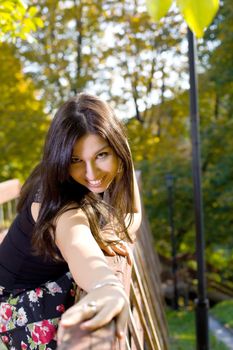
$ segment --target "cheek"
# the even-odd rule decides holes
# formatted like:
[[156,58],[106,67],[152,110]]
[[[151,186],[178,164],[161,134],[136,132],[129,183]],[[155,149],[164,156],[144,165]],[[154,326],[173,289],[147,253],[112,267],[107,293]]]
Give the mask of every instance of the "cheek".
[[99,167],[100,171],[105,172],[109,177],[113,178],[117,175],[118,165],[118,161],[114,159],[112,159],[100,164],[99,163]]
[[113,176],[116,176],[117,175],[120,164],[120,162],[118,158],[117,157],[113,159],[111,166],[111,172]]
[[80,169],[78,169],[73,166],[71,168],[70,166],[69,173],[69,174],[72,178],[77,179],[81,178],[82,176]]

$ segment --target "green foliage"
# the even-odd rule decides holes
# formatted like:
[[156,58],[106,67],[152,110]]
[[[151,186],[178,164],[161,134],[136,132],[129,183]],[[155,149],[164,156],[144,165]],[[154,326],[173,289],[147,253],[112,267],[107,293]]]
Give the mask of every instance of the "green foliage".
[[[200,45],[200,56],[204,71],[199,77],[199,98],[200,114],[202,182],[204,202],[204,215],[207,263],[212,266],[216,274],[219,273],[219,281],[233,278],[233,227],[232,223],[233,199],[233,146],[232,129],[233,125],[232,116],[232,81],[228,78],[232,76],[231,52],[233,52],[230,48],[232,8],[230,9],[230,2],[226,0],[216,21],[224,31],[220,31],[215,28],[214,37],[210,31],[206,34],[206,41]],[[165,180],[165,173],[172,173],[174,177],[173,192],[174,221],[177,249],[178,254],[189,255],[191,267],[195,251],[195,237],[191,151],[189,107],[189,98],[188,93],[176,91],[175,97],[170,99],[164,98],[160,104],[151,107],[144,115],[144,123],[139,123],[134,120],[129,121],[127,125],[136,167],[142,169],[144,198],[154,237],[157,250],[167,257],[171,256],[170,230],[168,215],[168,193]],[[214,48],[207,56],[204,48],[207,43]],[[227,54],[228,49],[231,53]]]
[[233,313],[233,300],[227,300],[219,303],[212,308],[210,312],[212,316],[213,316],[226,327],[229,328],[233,329],[233,321],[232,317]]
[[35,31],[43,26],[43,22],[37,15],[37,10],[35,6],[32,6],[28,9],[23,0],[2,0],[0,3],[0,41],[15,41],[16,38],[27,39],[29,38],[30,33]]
[[[211,108],[209,102],[209,109],[203,105],[201,97],[201,113],[202,159],[203,181],[204,209],[205,209],[205,224],[207,253],[208,261],[212,263],[220,269],[221,269],[224,277],[228,275],[228,279],[233,274],[231,254],[233,245],[233,228],[232,221],[233,199],[233,180],[232,176],[233,164],[233,158],[232,154],[233,148],[232,130],[233,122],[231,115],[227,109],[222,107],[218,116],[215,115],[213,108]],[[215,102],[215,92],[212,88],[212,96],[209,94],[209,101]],[[219,255],[218,264],[213,259],[216,253]],[[205,89],[210,91],[207,86]],[[219,258],[222,254],[222,259]]]
[[185,246],[190,254],[194,249],[193,210],[192,195],[191,159],[190,155],[189,124],[187,119],[188,109],[188,93],[184,93],[174,100],[166,100],[163,105],[155,106],[148,112],[147,117],[151,122],[147,123],[147,118],[142,126],[137,120],[131,120],[127,123],[127,127],[135,163],[137,168],[142,170],[143,183],[144,201],[154,235],[157,249],[162,255],[170,256],[170,229],[168,219],[168,190],[166,184],[165,175],[171,172],[174,176],[173,196],[174,200],[174,221],[178,240],[177,245],[180,251],[182,245],[183,253]]
[[0,69],[0,74],[1,78],[0,83],[0,139],[0,167],[1,171],[0,176],[0,181],[15,177],[23,180],[28,175],[34,165],[39,161],[44,138],[49,122],[43,110],[43,103],[36,98],[36,91],[33,82],[23,74],[20,62],[15,56],[15,48],[6,44],[1,44]]
[[203,187],[205,214],[205,225],[207,244],[207,258],[221,273],[222,280],[227,279],[232,280],[233,274],[233,223],[232,219],[233,201],[233,142],[232,135],[233,121],[232,116],[233,108],[233,87],[232,83],[233,79],[232,58],[233,45],[232,36],[232,25],[233,13],[231,1],[225,0],[222,4],[221,11],[210,29],[206,35],[206,39],[204,44],[210,46],[210,42],[214,43],[215,50],[210,50],[207,57],[200,49],[200,58],[203,64],[206,65],[206,72],[200,80],[200,110],[203,164]]
[[[233,57],[233,9],[231,0],[221,1],[221,8],[218,15],[212,25],[206,33],[204,42],[200,43],[199,48],[199,58],[201,63],[205,69],[208,68],[208,78],[215,90],[215,97],[216,103],[215,114],[216,116],[221,115],[222,110],[228,110],[232,116],[233,106],[232,102],[233,94],[233,69],[232,65]],[[215,49],[210,50],[211,46]]]
[[[192,172],[191,165],[190,125],[188,115],[188,94],[184,93],[171,100],[166,100],[163,105],[156,106],[151,109],[143,125],[135,120],[130,120],[127,125],[136,167],[141,169],[143,178],[144,201],[151,224],[152,231],[155,237],[156,247],[161,254],[171,257],[170,230],[168,216],[168,192],[165,179],[165,174],[172,173],[174,177],[173,192],[174,222],[178,253],[193,255],[195,251],[195,238]],[[232,120],[227,108],[221,109],[221,113],[216,119],[215,112],[215,90],[210,84],[202,84],[203,76],[200,80],[200,111],[201,127],[203,188],[205,228],[207,262],[211,265],[215,266],[220,273],[222,278],[232,278],[233,272],[232,252],[233,238],[232,211],[233,207],[233,180],[232,176],[233,158]]]
[[[190,311],[167,311],[167,315],[168,325],[170,337],[170,346],[172,350],[192,350],[196,348],[195,322],[195,317],[194,312]],[[227,350],[227,348],[222,342],[218,341],[215,337],[211,335],[210,338],[210,350]]]

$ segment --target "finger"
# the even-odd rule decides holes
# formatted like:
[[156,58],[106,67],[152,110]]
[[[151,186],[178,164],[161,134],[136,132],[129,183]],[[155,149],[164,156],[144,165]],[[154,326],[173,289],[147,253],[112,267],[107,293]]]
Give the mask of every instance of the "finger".
[[129,253],[127,257],[127,261],[130,266],[133,264],[133,254],[130,248],[129,249],[128,253]]
[[65,328],[59,325],[59,327],[57,333],[57,345],[59,345],[63,342],[67,342],[71,337],[71,333],[65,331]]
[[128,319],[129,311],[129,307],[127,306],[125,306],[122,311],[116,319],[116,336],[120,338],[122,338],[124,335],[126,324]]
[[58,329],[57,332],[57,344],[60,345],[63,338],[64,332],[64,327],[59,323]]
[[115,256],[115,252],[113,250],[110,246],[103,246],[101,249],[105,251],[108,255]]
[[126,248],[126,247],[119,245],[121,244],[115,244],[117,245],[113,245],[111,246],[113,250],[119,254],[123,255],[127,255],[128,253],[127,249]]
[[132,251],[128,245],[127,244],[125,245],[124,246],[128,254],[127,255],[127,261],[129,265],[132,265],[133,261],[133,255]]
[[120,246],[119,245],[115,245],[113,248],[115,251],[116,252],[121,255],[126,257],[127,259],[128,264],[131,265],[132,265],[132,260],[133,262],[132,255],[130,248],[128,248],[128,247],[124,245]]
[[125,251],[117,250],[116,252],[120,255],[126,257],[127,261],[127,262],[131,267],[132,263],[132,258],[130,254],[131,253],[129,253]]
[[123,300],[119,301],[115,305],[115,307],[111,306],[104,307],[91,319],[87,321],[82,323],[79,327],[83,329],[92,331],[97,329],[109,323],[116,315],[120,313],[122,309],[124,304]]
[[80,322],[88,319],[92,317],[96,314],[97,310],[97,306],[93,307],[89,306],[85,303],[80,304],[82,305],[76,306],[76,305],[68,310],[66,313],[64,313],[61,319],[60,323],[62,327],[69,327],[74,325]]
[[114,314],[111,309],[105,308],[104,308],[94,317],[91,319],[80,324],[80,328],[86,330],[93,331],[107,324],[113,319],[114,315]]

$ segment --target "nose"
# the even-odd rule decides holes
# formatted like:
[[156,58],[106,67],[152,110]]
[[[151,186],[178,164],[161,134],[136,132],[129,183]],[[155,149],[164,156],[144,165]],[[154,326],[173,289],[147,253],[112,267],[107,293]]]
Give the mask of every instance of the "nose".
[[95,164],[90,162],[91,163],[87,162],[89,163],[86,163],[86,179],[91,181],[96,179],[97,177],[96,178],[97,170]]

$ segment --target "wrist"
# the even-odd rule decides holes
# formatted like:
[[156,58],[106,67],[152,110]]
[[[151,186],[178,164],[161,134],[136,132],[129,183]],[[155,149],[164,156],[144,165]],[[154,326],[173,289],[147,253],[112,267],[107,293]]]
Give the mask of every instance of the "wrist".
[[119,281],[106,281],[98,283],[90,289],[90,291],[94,291],[95,290],[106,286],[119,287],[123,289],[124,289],[124,288],[121,282]]

